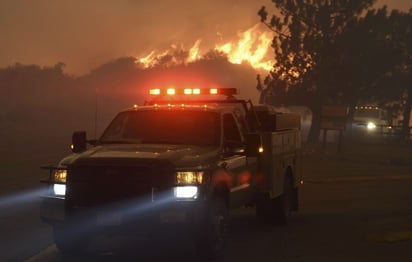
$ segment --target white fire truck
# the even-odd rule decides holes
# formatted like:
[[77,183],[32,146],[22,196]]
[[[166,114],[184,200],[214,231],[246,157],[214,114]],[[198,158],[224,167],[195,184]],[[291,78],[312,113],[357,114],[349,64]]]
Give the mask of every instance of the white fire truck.
[[352,128],[352,132],[361,132],[365,133],[365,130],[369,134],[378,133],[382,134],[391,132],[392,127],[389,122],[387,111],[383,109],[376,106],[356,106],[353,111]]
[[149,90],[154,99],[142,106],[137,106],[119,113],[106,129],[98,140],[87,140],[85,132],[74,132],[72,138],[72,153],[53,166],[47,166],[50,175],[42,181],[49,189],[49,193],[42,198],[41,218],[53,227],[54,240],[59,250],[64,253],[84,251],[91,239],[98,234],[112,233],[164,234],[175,231],[180,235],[185,233],[194,238],[194,247],[202,257],[214,257],[223,250],[227,230],[229,209],[255,205],[257,216],[267,222],[285,224],[291,212],[298,209],[298,186],[301,182],[300,159],[301,142],[300,137],[300,115],[277,112],[267,105],[254,106],[251,102],[234,98],[237,89],[197,88]]

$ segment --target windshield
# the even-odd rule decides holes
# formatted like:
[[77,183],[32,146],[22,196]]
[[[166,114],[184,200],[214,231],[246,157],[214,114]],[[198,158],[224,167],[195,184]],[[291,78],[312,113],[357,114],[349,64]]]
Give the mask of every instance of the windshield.
[[201,111],[177,110],[151,110],[134,111],[122,112],[113,120],[100,139],[100,143],[128,143],[161,144],[183,144],[205,146],[214,146],[219,144],[219,115],[213,112]]

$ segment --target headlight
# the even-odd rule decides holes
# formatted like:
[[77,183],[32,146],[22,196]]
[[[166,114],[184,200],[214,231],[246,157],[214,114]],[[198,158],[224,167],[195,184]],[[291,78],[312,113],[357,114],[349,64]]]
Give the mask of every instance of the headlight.
[[54,182],[65,183],[66,183],[67,175],[67,170],[63,169],[57,169],[53,171],[53,175],[52,178]]
[[188,171],[186,172],[176,172],[176,183],[179,185],[188,185],[201,184],[203,180],[203,172],[192,171]]
[[66,185],[62,184],[54,184],[53,187],[53,191],[56,196],[65,196],[66,192]]
[[372,122],[368,122],[367,127],[367,129],[371,130],[376,128],[376,124],[375,124]]
[[196,186],[178,186],[174,188],[174,194],[176,198],[185,199],[196,199],[198,196],[198,187]]
[[52,171],[52,180],[57,184],[53,184],[53,191],[54,195],[59,196],[65,196],[66,194],[66,185],[63,183],[66,183],[67,179],[67,170],[63,169],[56,169]]

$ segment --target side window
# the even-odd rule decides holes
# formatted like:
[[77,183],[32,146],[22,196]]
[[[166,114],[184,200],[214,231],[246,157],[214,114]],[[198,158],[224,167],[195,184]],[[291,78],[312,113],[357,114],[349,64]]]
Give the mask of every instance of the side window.
[[102,137],[104,141],[105,140],[120,140],[122,137],[122,133],[124,132],[124,128],[126,123],[128,119],[127,115],[123,113],[121,113],[110,123],[109,127],[105,131]]
[[241,142],[241,138],[238,127],[234,118],[233,115],[229,114],[225,114],[223,119],[224,125],[223,124],[224,132],[224,139],[230,141],[237,141]]

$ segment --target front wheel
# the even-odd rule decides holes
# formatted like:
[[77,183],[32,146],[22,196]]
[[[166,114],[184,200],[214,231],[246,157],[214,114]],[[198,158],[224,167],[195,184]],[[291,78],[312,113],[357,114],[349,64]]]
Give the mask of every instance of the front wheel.
[[199,231],[195,243],[197,252],[201,257],[208,258],[214,258],[220,255],[224,249],[227,232],[228,224],[228,208],[224,200],[220,198],[215,198],[207,205],[206,209],[206,213],[204,218],[199,226]]

